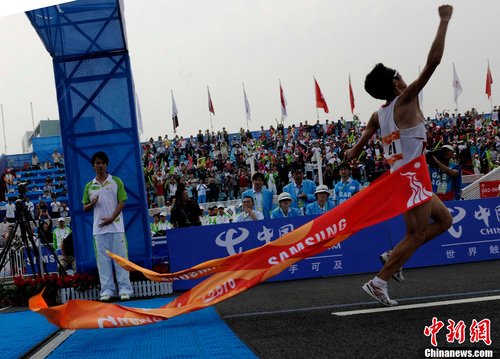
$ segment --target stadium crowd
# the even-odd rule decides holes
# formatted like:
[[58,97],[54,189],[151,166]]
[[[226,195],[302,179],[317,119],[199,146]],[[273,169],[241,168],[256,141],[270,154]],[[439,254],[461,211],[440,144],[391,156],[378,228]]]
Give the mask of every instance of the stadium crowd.
[[[189,198],[201,204],[210,203],[209,211],[217,210],[218,202],[239,199],[252,187],[252,167],[255,173],[261,173],[264,187],[275,195],[281,194],[286,186],[295,180],[293,170],[299,168],[303,170],[305,179],[314,182],[314,189],[320,183],[318,167],[318,153],[322,171],[322,183],[331,191],[341,180],[341,164],[349,169],[351,179],[366,185],[390,168],[382,153],[382,142],[380,136],[374,136],[359,157],[348,164],[343,163],[344,152],[357,141],[364,129],[356,115],[353,121],[346,121],[342,118],[336,122],[318,121],[311,125],[306,121],[298,125],[261,127],[260,131],[252,132],[241,129],[238,134],[230,135],[224,128],[216,133],[206,130],[188,138],[177,136],[173,138],[159,136],[143,144],[143,158],[146,189],[150,208],[159,208],[168,213],[175,201],[175,194],[179,187],[186,189]],[[487,173],[498,165],[500,147],[498,110],[496,106],[490,115],[479,114],[474,108],[462,114],[451,114],[447,111],[437,112],[434,119],[427,118],[427,148],[431,155],[441,159],[441,150],[449,149],[453,154],[447,162],[459,166],[460,174]],[[292,197],[294,205],[299,204],[300,214],[306,214],[306,205],[315,201],[314,193],[302,206]],[[214,220],[205,220],[206,224],[221,223]],[[273,210],[266,208],[265,218]],[[453,199],[460,199],[458,190]],[[337,201],[334,190],[332,201]],[[287,193],[293,197],[296,193]]]

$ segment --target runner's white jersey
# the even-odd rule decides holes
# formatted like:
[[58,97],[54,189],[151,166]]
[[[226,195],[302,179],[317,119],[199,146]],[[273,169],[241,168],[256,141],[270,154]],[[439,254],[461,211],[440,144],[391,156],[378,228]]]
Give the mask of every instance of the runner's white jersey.
[[388,106],[378,109],[378,115],[384,152],[389,164],[391,165],[391,173],[404,165],[410,162],[421,155],[425,149],[426,137],[426,130],[423,122],[414,127],[406,129],[399,129],[396,124],[394,118],[394,110],[395,104],[399,97],[398,95]]

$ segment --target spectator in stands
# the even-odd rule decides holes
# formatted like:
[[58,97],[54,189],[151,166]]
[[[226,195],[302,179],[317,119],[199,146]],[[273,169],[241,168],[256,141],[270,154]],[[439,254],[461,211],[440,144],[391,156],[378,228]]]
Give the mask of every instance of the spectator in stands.
[[310,180],[304,179],[304,173],[302,168],[297,166],[292,169],[293,182],[291,182],[283,188],[283,192],[288,192],[293,199],[292,206],[300,210],[303,215],[306,205],[315,201],[314,193],[316,190],[316,184]]
[[215,202],[219,200],[219,194],[220,188],[216,181],[214,177],[210,177],[209,179],[208,190],[208,202]]
[[58,202],[55,194],[52,194],[51,199],[52,197],[52,201],[50,205],[51,209],[51,216],[54,218],[59,216],[60,214],[61,203],[59,201]]
[[243,192],[242,197],[251,196],[254,200],[255,209],[263,214],[266,219],[270,219],[270,214],[273,208],[273,192],[265,188],[264,189],[264,185],[265,175],[259,172],[253,173],[252,180],[253,188]]
[[39,209],[38,214],[36,214],[38,217],[39,215],[42,209],[43,210],[47,210],[48,208],[47,204],[46,203],[43,198],[41,200],[40,198],[38,205]]
[[45,170],[53,168],[53,165],[48,161],[47,161],[43,163],[42,168],[43,169]]
[[376,172],[376,165],[372,155],[369,152],[366,156],[366,160],[365,163],[364,168],[366,175],[366,180],[369,182],[373,182],[375,178],[374,175],[375,170]]
[[42,243],[46,244],[50,244],[51,243],[52,235],[52,222],[49,217],[49,219],[45,219],[39,222],[38,233],[38,237]]
[[169,194],[171,197],[175,195],[176,192],[178,187],[176,179],[173,177],[172,176],[169,182]]
[[125,226],[122,212],[127,196],[122,180],[118,177],[108,173],[109,158],[105,152],[101,151],[92,154],[91,163],[96,174],[95,178],[88,182],[85,187],[82,201],[84,211],[93,211],[93,233],[97,259],[97,264],[101,286],[100,300],[107,303],[115,293],[115,287],[113,271],[113,266],[118,286],[118,294],[121,300],[129,300],[133,292],[130,280],[129,272],[119,266],[106,254],[107,250],[123,257],[127,257],[127,247],[125,233]]
[[27,195],[24,199],[24,203],[26,207],[30,213],[32,218],[34,219],[35,217],[35,207],[33,203]]
[[54,167],[59,168],[63,166],[62,161],[62,155],[58,153],[57,149],[56,148],[52,154],[53,164],[54,162]]
[[246,194],[243,198],[242,203],[242,207],[243,211],[237,216],[236,217],[233,222],[236,223],[241,222],[261,220],[264,219],[264,215],[260,212],[256,210],[253,209],[254,205],[254,198],[250,195]]
[[443,145],[440,151],[430,157],[428,162],[433,191],[442,201],[459,200],[461,197],[461,170],[460,165],[452,161],[455,155],[455,151],[453,147],[449,145]]
[[208,215],[206,210],[205,212],[205,207],[201,205],[199,206],[201,213],[202,213],[200,217],[201,225],[204,226],[208,225]]
[[175,203],[172,209],[171,214],[171,221],[174,228],[178,228],[194,226],[200,226],[201,224],[200,216],[202,214],[198,204],[192,200],[190,200],[188,196],[188,192],[185,190],[184,186],[180,186],[177,190],[175,194]]
[[165,189],[164,187],[165,183],[164,178],[161,171],[157,171],[156,175],[153,177],[153,181],[155,188],[156,197],[157,205],[159,208],[163,208],[165,205]]
[[70,253],[66,253],[64,243],[71,234],[72,237],[72,232],[70,228],[65,225],[65,219],[61,217],[58,220],[58,227],[55,228],[52,234],[53,247],[56,252],[64,270],[67,270],[70,266],[76,272],[76,262],[74,256],[74,252]]
[[8,169],[4,177],[4,181],[6,185],[6,189],[7,193],[10,193],[14,191],[13,185],[14,183],[14,176],[12,172],[12,170]]
[[351,167],[348,163],[344,162],[339,167],[340,181],[336,184],[334,188],[336,206],[344,202],[361,190],[361,185],[358,181],[351,178],[350,175],[351,171]]
[[172,224],[171,223],[167,221],[167,214],[164,210],[164,212],[161,212],[159,216],[160,220],[158,227],[158,235],[162,236],[166,236],[166,232],[167,230],[172,228]]
[[217,207],[218,212],[216,222],[217,220],[217,224],[223,224],[230,223],[232,222],[232,218],[231,215],[225,212],[225,208],[224,205],[220,204]]
[[239,189],[242,194],[246,191],[247,191],[249,184],[248,174],[246,170],[247,169],[241,168],[238,172],[238,185]]
[[43,193],[42,197],[43,199],[49,201],[47,200],[52,200],[52,199],[50,191],[46,190]]
[[31,163],[32,169],[37,169],[38,171],[39,167],[40,169],[39,162],[40,164],[39,159],[36,153],[34,152],[33,152],[31,160]]
[[207,225],[213,225],[217,224],[217,209],[215,205],[208,206]]
[[61,206],[59,212],[59,216],[62,217],[69,217],[69,208],[66,204],[65,202],[61,202]]
[[13,223],[15,222],[16,212],[15,204],[13,203],[11,197],[10,199],[9,197],[8,202],[5,207],[6,209],[6,216],[7,220],[9,223]]
[[300,216],[300,211],[296,208],[291,207],[292,198],[288,192],[282,192],[278,197],[278,207],[274,209],[271,213],[271,218],[273,219],[293,217]]
[[328,186],[324,185],[319,185],[316,189],[315,193],[316,201],[312,203],[307,205],[305,215],[321,215],[327,212],[335,207],[333,201],[329,199],[330,194],[329,193]]
[[160,218],[159,214],[154,214],[153,217],[153,223],[150,224],[150,233],[152,237],[156,237],[159,230],[159,226]]
[[7,217],[4,217],[3,221],[4,222],[0,223],[0,246],[4,247],[3,246],[4,244],[8,239],[9,233],[9,229],[10,223],[7,221]]
[[206,184],[202,183],[201,183],[196,186],[198,197],[198,203],[206,203],[207,198],[206,194],[207,188]]

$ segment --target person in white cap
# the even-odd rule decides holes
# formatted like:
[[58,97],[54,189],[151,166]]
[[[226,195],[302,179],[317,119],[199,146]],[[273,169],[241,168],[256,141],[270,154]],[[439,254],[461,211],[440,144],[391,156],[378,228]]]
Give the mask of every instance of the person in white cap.
[[172,224],[167,221],[167,213],[165,212],[161,212],[160,215],[160,221],[158,225],[158,230],[157,235],[165,236],[167,230],[172,228]]
[[306,206],[306,215],[321,215],[334,208],[335,206],[332,200],[329,199],[330,193],[329,194],[328,186],[324,185],[318,185],[314,194],[316,198],[316,201]]
[[301,214],[300,210],[296,208],[291,207],[292,198],[288,192],[282,192],[278,197],[278,207],[274,209],[271,213],[271,219],[286,218],[300,216]]
[[217,213],[216,223],[219,224],[223,224],[230,223],[231,216],[227,213],[226,214],[224,205],[220,204],[217,207],[218,212]]
[[74,256],[74,250],[66,245],[65,241],[72,233],[71,229],[65,225],[65,220],[62,216],[58,220],[58,227],[54,229],[53,234],[53,247],[57,254],[62,266],[64,270],[71,266],[74,272],[76,270],[76,262]]

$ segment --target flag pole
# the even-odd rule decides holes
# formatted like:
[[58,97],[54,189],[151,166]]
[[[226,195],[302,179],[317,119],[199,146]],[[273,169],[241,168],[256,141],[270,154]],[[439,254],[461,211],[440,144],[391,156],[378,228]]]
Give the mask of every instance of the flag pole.
[[[249,129],[248,117],[247,113],[246,104],[245,105],[245,112],[246,122],[247,132]],[[244,90],[244,96],[246,93],[244,83],[245,82],[242,82],[243,92]]]
[[34,114],[32,102],[30,100],[31,115],[32,119],[32,122],[33,132],[35,129]]
[[0,104],[2,120],[3,134],[4,142],[5,154],[7,154],[7,150],[6,137],[5,128],[4,115],[3,108],[3,104]]

